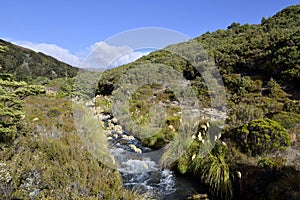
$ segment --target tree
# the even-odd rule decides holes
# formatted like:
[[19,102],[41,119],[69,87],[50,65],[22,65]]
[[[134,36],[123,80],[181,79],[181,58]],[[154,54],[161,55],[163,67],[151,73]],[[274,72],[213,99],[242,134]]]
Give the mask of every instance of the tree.
[[[44,86],[34,85],[29,85],[25,82],[19,82],[13,80],[13,75],[5,73],[0,73],[0,146],[5,145],[9,143],[15,138],[17,129],[17,124],[21,118],[23,113],[22,112],[22,106],[21,104],[23,99],[29,95],[34,95],[45,92]],[[0,53],[5,53],[9,48],[0,45]]]

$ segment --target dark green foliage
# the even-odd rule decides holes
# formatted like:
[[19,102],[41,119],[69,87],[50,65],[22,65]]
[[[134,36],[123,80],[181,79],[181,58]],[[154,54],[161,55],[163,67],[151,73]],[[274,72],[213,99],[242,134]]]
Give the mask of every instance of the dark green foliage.
[[1,120],[0,125],[0,142],[1,146],[6,145],[10,143],[15,139],[17,131],[17,125],[22,115],[22,107],[21,103],[24,98],[30,95],[34,95],[46,92],[43,86],[33,85],[29,85],[25,82],[18,82],[13,80],[13,76],[9,74],[0,74],[0,116]]
[[300,100],[287,100],[289,101],[285,102],[283,110],[289,112],[293,112],[299,114],[300,114]]
[[230,108],[229,115],[227,122],[231,129],[232,128],[239,127],[244,125],[252,120],[265,117],[264,116],[264,112],[263,109],[255,106],[255,105],[244,103],[238,103],[240,104],[235,104]]
[[264,154],[273,151],[277,149],[284,149],[285,147],[290,145],[290,137],[285,128],[281,126],[278,122],[268,119],[257,119],[252,121],[237,129],[235,134],[233,140],[236,140],[237,145],[239,145],[242,151],[249,154],[253,156],[258,155]]
[[38,77],[46,77],[52,79],[62,77],[72,77],[76,76],[78,69],[55,59],[54,58],[41,53],[37,53],[33,51],[10,43],[0,39],[0,47],[1,45],[0,54],[0,66],[2,67],[1,71],[4,72],[13,74],[17,80],[30,81],[34,80]]
[[268,89],[268,95],[269,97],[278,99],[284,97],[285,97],[285,93],[284,92],[281,88],[279,84],[272,78],[268,81],[267,85]]
[[[202,59],[196,60],[204,55],[201,50],[206,50],[208,54],[214,61],[222,75],[223,81],[228,93],[227,106],[229,110],[228,125],[221,137],[232,149],[224,152],[225,147],[211,152],[206,156],[197,155],[202,144],[198,141],[193,141],[190,145],[188,151],[183,154],[177,162],[172,159],[173,151],[180,155],[186,141],[178,136],[175,131],[172,150],[166,152],[163,157],[163,166],[174,166],[182,173],[194,172],[201,175],[202,181],[208,184],[213,192],[224,198],[230,198],[232,194],[232,177],[230,167],[238,168],[235,164],[239,162],[234,160],[235,165],[229,161],[228,157],[238,154],[253,168],[257,168],[257,162],[252,162],[253,157],[259,155],[269,155],[276,150],[285,148],[290,145],[290,137],[286,129],[291,133],[299,133],[298,129],[290,128],[300,123],[296,113],[300,114],[300,105],[299,100],[300,70],[300,28],[299,24],[300,18],[300,5],[295,5],[278,12],[275,16],[268,18],[263,18],[261,24],[256,25],[233,23],[225,30],[218,30],[212,33],[208,32],[199,37],[184,43],[169,46],[162,50],[156,51],[133,62],[104,72],[98,85],[98,93],[104,95],[110,95],[123,74],[130,69],[146,64],[155,63],[165,64],[182,73],[185,78],[190,81],[199,101],[204,107],[210,105],[210,94],[201,72],[210,68],[211,64],[204,64]],[[152,87],[153,90],[146,90],[142,93],[133,95],[131,108],[135,119],[148,118],[148,110],[158,102],[149,103],[148,97],[164,89],[163,87]],[[168,147],[170,143],[167,138],[173,132],[164,127],[159,133],[143,139],[145,144],[155,147]],[[265,169],[278,169],[285,164],[283,160],[267,157],[259,161],[259,166]],[[171,92],[166,92],[155,97],[164,103],[170,101],[173,97]],[[171,52],[181,52],[192,55],[189,60]],[[193,43],[198,45],[201,53],[195,52],[190,48]],[[174,126],[181,123],[178,119],[169,123]],[[170,125],[167,120],[172,116],[168,114],[166,125]],[[232,152],[237,147],[237,153]],[[140,120],[144,123],[148,120]],[[181,140],[176,140],[177,136]]]
[[300,58],[299,49],[300,44],[299,35],[299,14],[300,6],[296,5],[287,8],[268,19],[264,19],[261,25],[248,25],[250,24],[241,25],[234,23],[228,27],[228,30],[219,30],[215,32],[205,34],[195,39],[210,51],[221,70],[227,73],[231,71],[246,73],[250,75],[257,74],[261,74],[267,79],[272,76],[283,83],[296,87],[299,82],[299,62]]

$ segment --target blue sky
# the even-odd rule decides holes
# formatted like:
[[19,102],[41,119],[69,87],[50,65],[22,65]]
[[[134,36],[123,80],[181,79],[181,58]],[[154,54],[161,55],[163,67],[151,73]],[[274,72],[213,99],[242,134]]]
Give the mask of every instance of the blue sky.
[[[25,1],[17,0],[1,1],[1,8],[0,16],[1,20],[0,37],[15,43],[32,48],[37,51],[43,51],[73,65],[77,65],[90,50],[92,46],[112,36],[121,32],[136,28],[149,27],[158,27],[170,29],[183,33],[190,37],[196,37],[208,31],[213,31],[219,29],[224,29],[233,22],[246,23],[259,23],[262,17],[269,17],[287,6],[292,5],[299,4],[300,0],[254,0],[250,1],[242,0],[187,0],[183,1],[165,0],[153,0],[149,1],[143,0],[111,0],[107,1],[95,0],[29,0]],[[59,54],[64,54],[60,58]]]

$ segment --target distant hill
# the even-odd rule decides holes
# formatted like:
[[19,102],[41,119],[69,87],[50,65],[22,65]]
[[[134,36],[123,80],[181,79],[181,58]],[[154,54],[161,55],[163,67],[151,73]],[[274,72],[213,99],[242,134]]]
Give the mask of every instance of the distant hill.
[[228,26],[227,30],[218,30],[212,33],[208,32],[188,42],[179,44],[172,45],[164,49],[153,52],[148,55],[141,58],[136,61],[105,72],[99,84],[99,93],[108,94],[113,90],[114,83],[117,82],[120,76],[129,69],[137,66],[141,64],[152,63],[159,63],[171,66],[183,73],[186,78],[196,85],[199,74],[191,66],[187,61],[175,55],[171,55],[168,49],[173,48],[188,48],[189,43],[195,43],[204,48],[213,59],[223,75],[224,81],[228,86],[226,79],[233,74],[239,74],[243,76],[249,76],[253,80],[261,80],[264,84],[272,78],[273,78],[282,86],[284,90],[293,93],[300,85],[300,5],[296,5],[285,8],[274,16],[267,19],[263,17],[260,24],[246,24],[242,25],[235,22]]
[[18,80],[22,80],[29,81],[38,77],[46,77],[50,79],[58,78],[63,77],[73,77],[77,74],[78,68],[72,66],[62,62],[52,57],[39,52],[38,53],[29,49],[18,46],[6,41],[0,39],[0,46],[3,46],[6,50],[0,54],[0,63],[1,69],[0,71],[13,74]]

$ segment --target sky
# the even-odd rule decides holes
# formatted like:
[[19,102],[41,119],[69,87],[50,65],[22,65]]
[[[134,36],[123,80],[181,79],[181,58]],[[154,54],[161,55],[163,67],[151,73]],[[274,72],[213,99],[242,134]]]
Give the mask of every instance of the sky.
[[[212,32],[218,29],[225,29],[233,22],[255,24],[260,23],[262,17],[268,17],[272,16],[287,6],[299,4],[300,0],[254,0],[250,1],[242,0],[187,0],[183,1],[165,0],[109,0],[104,1],[100,0],[28,0],[24,1],[20,0],[11,0],[7,1],[3,0],[1,6],[0,18],[2,22],[0,28],[0,38],[31,49],[42,52],[55,57],[74,66],[81,66],[83,62],[95,49],[99,49],[105,59],[110,61],[121,55],[125,55],[116,65],[129,62],[150,52],[139,51],[127,45],[124,42],[123,46],[113,45],[106,41],[121,33],[139,28],[152,27],[167,29],[171,31],[177,32],[191,38],[199,36],[208,31]],[[109,59],[104,55],[115,55],[113,58]],[[155,40],[154,34],[150,40]],[[105,61],[107,65],[112,63]]]

